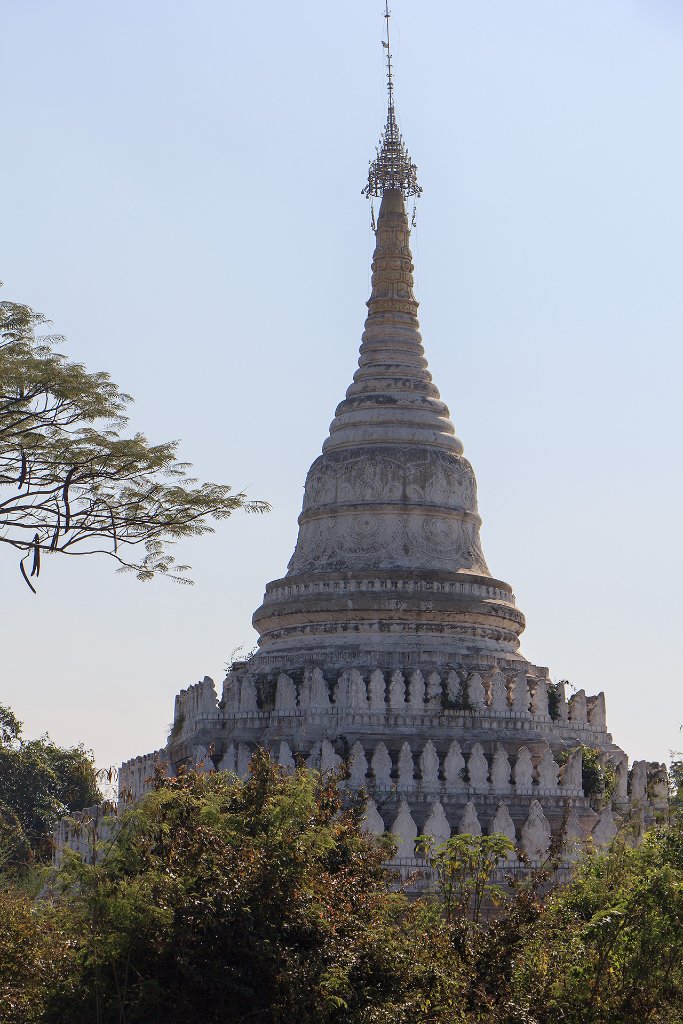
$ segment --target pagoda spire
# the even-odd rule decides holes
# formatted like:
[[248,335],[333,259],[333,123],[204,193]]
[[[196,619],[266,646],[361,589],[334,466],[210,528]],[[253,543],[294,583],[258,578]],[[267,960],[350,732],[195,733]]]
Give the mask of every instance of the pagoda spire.
[[418,305],[414,292],[413,261],[410,246],[410,227],[405,207],[405,198],[420,194],[416,166],[411,162],[396,125],[394,103],[393,70],[389,24],[390,12],[385,0],[388,107],[387,125],[376,160],[371,163],[368,183],[363,191],[367,196],[382,196],[375,230],[376,242],[372,264],[372,287],[360,352],[359,367],[342,403],[338,406],[322,451],[381,445],[423,445],[462,455],[464,446],[457,437],[446,406],[432,380],[422,344],[417,315]]
[[410,231],[403,198],[399,189],[389,189],[383,194],[376,230],[376,243],[372,264],[372,288],[360,351],[359,366],[330,427],[330,434],[323,446],[324,451],[361,446],[418,444],[444,449],[458,455],[463,453],[463,443],[456,437],[449,411],[432,379],[422,343],[417,314],[418,304],[413,291],[413,261],[409,245]]
[[508,585],[491,577],[481,546],[475,475],[430,373],[420,334],[406,198],[420,194],[417,173],[398,132],[395,115],[393,70],[388,7],[385,1],[388,99],[387,125],[363,194],[381,197],[372,264],[372,283],[357,369],[330,426],[329,434],[307,475],[296,546],[284,578],[269,583],[263,601],[253,618],[262,654],[272,664],[309,658],[316,664],[376,665],[385,654],[397,667],[417,656],[442,660],[457,655],[515,658],[524,621]]
[[378,146],[374,160],[370,160],[368,180],[361,192],[369,198],[373,196],[381,197],[389,190],[400,191],[404,198],[421,195],[422,190],[417,181],[417,168],[410,157],[397,125],[395,113],[393,71],[390,31],[390,13],[387,0],[385,0],[386,39],[381,42],[386,51],[388,102],[388,109],[386,125]]

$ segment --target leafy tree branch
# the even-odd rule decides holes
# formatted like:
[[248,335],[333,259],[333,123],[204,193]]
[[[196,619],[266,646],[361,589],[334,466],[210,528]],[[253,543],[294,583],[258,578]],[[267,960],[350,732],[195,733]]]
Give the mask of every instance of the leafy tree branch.
[[132,571],[143,581],[160,574],[187,583],[188,566],[176,564],[170,550],[175,541],[213,531],[212,521],[224,519],[237,510],[260,513],[269,509],[267,502],[251,500],[242,492],[232,493],[228,484],[199,483],[190,475],[191,465],[176,460],[177,441],[152,445],[142,433],[126,436],[126,409],[132,400],[103,372],[92,373],[55,350],[62,338],[37,333],[48,321],[28,306],[6,301],[0,303],[0,544],[19,550],[21,575],[33,591],[46,555],[107,555],[117,562],[119,571]]

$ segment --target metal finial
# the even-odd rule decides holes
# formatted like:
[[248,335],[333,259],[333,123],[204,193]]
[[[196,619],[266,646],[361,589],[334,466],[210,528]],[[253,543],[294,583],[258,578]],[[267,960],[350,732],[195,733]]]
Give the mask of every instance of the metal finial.
[[385,0],[386,39],[381,42],[386,51],[388,94],[388,111],[386,125],[377,152],[376,158],[370,162],[368,181],[361,193],[368,197],[381,196],[389,189],[400,190],[405,198],[421,195],[422,190],[417,181],[417,167],[411,160],[396,123],[395,114],[393,86],[393,70],[390,37],[390,13],[387,0]]
[[390,20],[391,14],[388,7],[388,0],[385,0],[385,13],[384,15],[386,27],[386,41],[382,42],[386,50],[387,70],[388,94],[388,102],[389,110],[393,111],[394,104],[393,99],[393,77],[392,60],[390,40]]

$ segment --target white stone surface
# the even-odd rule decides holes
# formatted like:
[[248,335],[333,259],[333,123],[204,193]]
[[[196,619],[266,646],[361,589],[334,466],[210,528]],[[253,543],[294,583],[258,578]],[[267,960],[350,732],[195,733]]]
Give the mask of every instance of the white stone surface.
[[563,855],[566,861],[571,863],[579,859],[583,852],[585,843],[580,817],[575,807],[572,807],[569,811],[564,824]]
[[237,676],[233,673],[229,673],[226,678],[223,685],[223,701],[225,709],[227,713],[233,713],[239,711],[240,703],[240,682]]
[[405,700],[406,694],[404,677],[400,671],[394,671],[391,676],[389,688],[389,699],[391,708],[397,710],[403,710],[405,706]]
[[214,767],[212,760],[206,747],[200,744],[193,745],[191,757],[191,766],[198,774],[208,774]]
[[411,708],[417,711],[423,710],[425,703],[425,684],[423,676],[419,669],[411,673],[409,685],[409,703]]
[[481,826],[474,803],[470,800],[466,805],[459,824],[458,832],[461,834],[467,834],[479,837],[482,833]]
[[467,680],[467,691],[469,703],[471,708],[476,711],[481,712],[485,711],[485,691],[481,676],[477,673],[472,673]]
[[561,778],[562,787],[574,793],[579,794],[583,794],[582,769],[582,749],[578,747],[570,753],[562,769]]
[[601,692],[595,696],[588,699],[588,719],[590,723],[594,728],[603,731],[606,727],[606,709],[604,692]]
[[322,771],[332,772],[337,771],[342,762],[341,756],[337,754],[332,743],[326,739],[322,741],[321,748],[320,765]]
[[516,790],[521,793],[526,792],[530,792],[533,784],[533,764],[530,752],[526,746],[523,746],[518,749],[515,762],[513,769],[513,774]]
[[458,675],[455,671],[451,670],[448,674],[446,691],[448,700],[454,704],[461,700],[463,688],[462,683]]
[[558,720],[562,723],[566,723],[568,720],[568,707],[566,697],[566,690],[564,681],[559,681],[555,686],[558,697]]
[[569,713],[569,719],[572,724],[585,724],[587,721],[587,706],[585,690],[581,689],[573,695],[568,703]]
[[275,707],[275,711],[291,711],[297,708],[297,699],[296,688],[291,678],[284,673],[280,673],[276,684]]
[[222,755],[218,765],[218,771],[225,772],[236,773],[236,750],[234,742],[230,742]]
[[407,802],[404,798],[400,803],[398,812],[391,829],[391,833],[395,836],[398,842],[396,854],[396,859],[413,859],[415,852],[415,841],[418,831]]
[[149,754],[136,757],[124,763],[121,767],[119,773],[119,799],[126,803],[135,802],[151,789],[153,779],[156,768],[161,767],[168,773],[167,754],[166,750],[158,750]]
[[437,672],[430,673],[427,681],[426,698],[426,704],[428,709],[437,710],[441,708],[442,687],[441,678]]
[[537,769],[538,773],[538,783],[541,790],[550,791],[558,789],[559,770],[559,766],[554,759],[550,748],[546,747],[543,753]]
[[493,713],[505,714],[508,710],[508,700],[507,685],[505,677],[501,671],[496,668],[489,678],[489,705]]
[[281,741],[279,745],[278,754],[278,763],[286,770],[290,771],[295,769],[295,761],[289,744],[285,741]]
[[254,682],[250,677],[246,676],[242,681],[240,695],[240,712],[246,712],[257,711],[258,709],[256,690]]
[[524,851],[532,861],[542,861],[548,853],[551,837],[551,832],[549,823],[543,812],[540,802],[534,799],[531,803],[527,819],[522,827],[521,836],[521,844]]
[[390,776],[392,769],[392,762],[386,746],[383,742],[379,742],[376,746],[371,761],[375,784],[379,789],[386,790],[390,789],[392,784]]
[[365,786],[368,769],[368,764],[362,744],[357,740],[351,749],[349,760],[349,785],[354,789],[360,789]]
[[374,835],[380,835],[384,833],[385,829],[384,822],[373,799],[368,797],[363,817],[361,826],[365,832]]
[[633,763],[631,772],[630,793],[630,801],[633,809],[643,810],[647,802],[647,762],[642,759]]
[[665,764],[653,764],[648,771],[648,796],[655,811],[663,811],[667,808],[669,796],[668,773]]
[[439,759],[434,745],[430,739],[426,744],[420,756],[420,775],[423,788],[438,788]]
[[399,754],[398,765],[398,789],[414,789],[414,761],[410,746],[406,741],[402,746]]
[[549,715],[548,686],[546,680],[542,678],[538,678],[535,682],[533,694],[533,713],[536,718],[547,719]]
[[[491,827],[491,833],[504,835],[515,845],[517,841],[515,825],[506,803],[502,801],[498,805],[496,811]],[[510,860],[516,857],[515,852],[511,851],[506,858]]]
[[385,695],[386,685],[383,673],[377,669],[371,673],[369,687],[369,705],[371,710],[382,711],[385,709]]
[[491,768],[491,783],[493,791],[497,793],[508,793],[511,787],[511,767],[508,755],[505,749],[498,743],[493,758]]
[[592,839],[596,847],[606,847],[610,845],[618,833],[618,830],[611,807],[608,805],[602,811],[592,831]]
[[465,760],[462,754],[461,747],[457,740],[453,740],[450,745],[444,764],[444,770],[447,786],[449,790],[454,792],[465,789],[464,775],[465,769]]
[[620,806],[628,803],[628,762],[625,757],[619,759],[615,767],[616,777],[617,778],[614,795],[614,800],[615,804]]
[[325,711],[331,707],[328,688],[322,672],[318,667],[311,670],[306,670],[304,677],[304,682],[300,702],[300,707],[311,710],[318,710]]
[[488,774],[489,770],[488,763],[481,744],[476,743],[473,747],[468,758],[467,765],[470,786],[477,792],[487,792],[489,788]]
[[513,676],[512,689],[512,707],[515,712],[523,714],[528,714],[530,701],[530,696],[526,673],[520,671]]
[[243,743],[239,743],[237,748],[236,771],[237,775],[242,779],[246,779],[248,775],[249,764],[252,752],[247,744]]
[[436,846],[445,842],[451,837],[451,829],[443,807],[439,801],[435,801],[432,806],[424,827],[424,834],[432,837]]

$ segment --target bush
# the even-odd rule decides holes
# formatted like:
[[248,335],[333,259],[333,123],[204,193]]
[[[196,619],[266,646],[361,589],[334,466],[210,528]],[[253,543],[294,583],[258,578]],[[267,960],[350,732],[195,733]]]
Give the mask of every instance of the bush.
[[245,783],[225,774],[157,776],[153,791],[121,818],[114,840],[103,844],[95,867],[72,855],[49,877],[31,875],[0,890],[0,1017],[5,1024],[163,1024],[470,1024],[683,1024],[683,813],[676,809],[634,849],[618,838],[609,851],[585,856],[566,885],[553,885],[552,868],[493,885],[510,845],[502,836],[457,836],[438,846],[423,838],[422,847],[437,869],[437,890],[411,903],[384,868],[390,841],[366,836],[360,826],[361,805],[343,806],[336,780],[301,767],[288,776],[261,750],[252,760],[250,777]]

